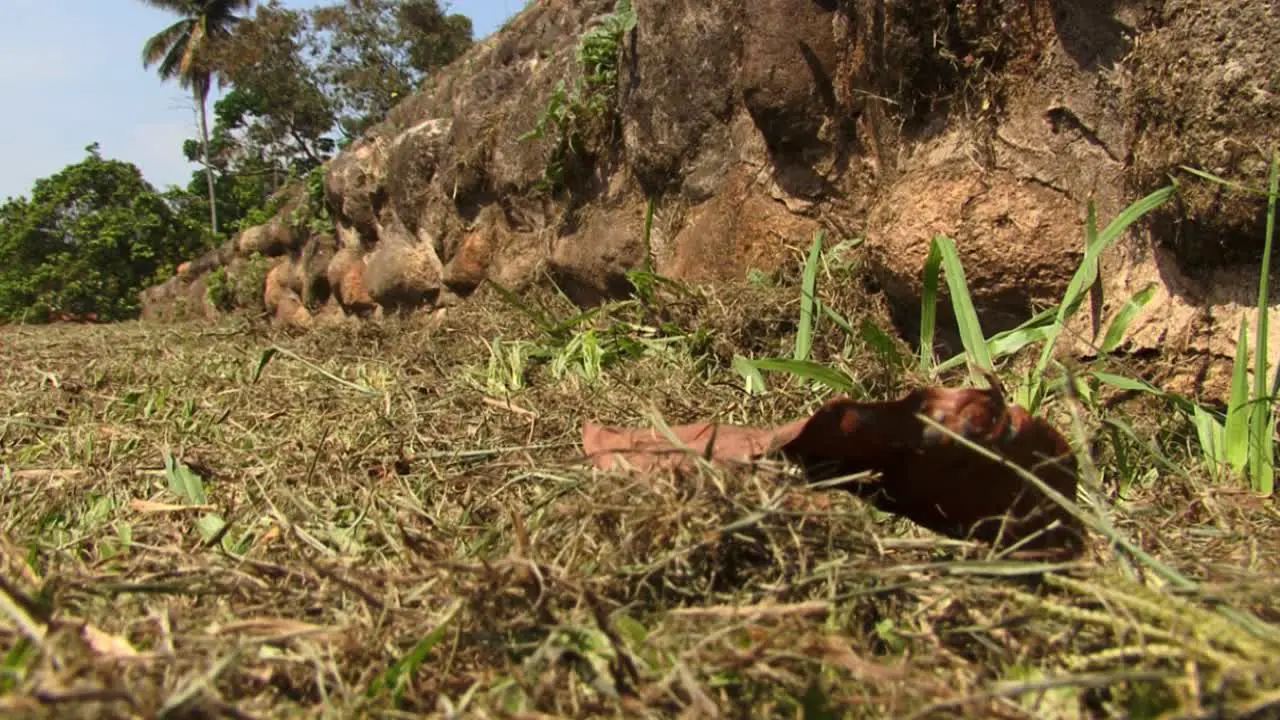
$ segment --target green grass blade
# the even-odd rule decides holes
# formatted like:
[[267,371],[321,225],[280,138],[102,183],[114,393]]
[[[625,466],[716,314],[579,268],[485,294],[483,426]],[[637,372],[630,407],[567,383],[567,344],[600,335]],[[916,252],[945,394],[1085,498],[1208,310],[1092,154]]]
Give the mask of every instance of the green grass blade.
[[842,330],[846,335],[851,337],[855,334],[851,322],[839,312],[820,300],[816,300],[816,306],[821,309],[822,313]]
[[1167,457],[1160,447],[1158,441],[1151,439],[1145,440],[1141,438],[1131,424],[1124,420],[1116,417],[1107,417],[1102,420],[1103,424],[1116,429],[1128,438],[1136,447],[1140,447],[1164,472],[1187,479],[1191,478],[1185,468]]
[[226,527],[226,522],[221,515],[214,513],[205,513],[195,523],[197,529],[204,543],[208,543],[223,534]]
[[398,697],[408,679],[423,664],[433,648],[443,640],[445,632],[463,604],[461,600],[456,600],[443,618],[435,627],[418,641],[411,650],[389,667],[372,682],[366,692],[366,697],[374,697],[384,691],[390,691],[393,697]]
[[1199,169],[1184,165],[1180,165],[1179,168],[1188,173],[1217,184],[1237,190],[1261,196],[1268,196],[1267,191],[1260,188],[1251,187],[1241,183],[1227,180],[1215,174]]
[[[546,333],[553,338],[562,338],[578,326],[592,319],[603,312],[608,305],[600,305],[575,314],[560,322],[551,324]],[[615,304],[614,307],[619,307],[628,303],[624,302]]]
[[250,376],[250,384],[256,384],[259,380],[263,372],[270,361],[278,352],[277,348],[273,347],[269,347],[262,350]]
[[1136,292],[1128,299],[1116,313],[1109,325],[1099,348],[1099,353],[1106,354],[1112,352],[1118,347],[1133,319],[1142,308],[1149,303],[1158,287],[1157,283],[1152,282]]
[[1172,197],[1178,186],[1174,184],[1162,188],[1131,204],[1099,233],[1096,229],[1096,209],[1091,199],[1088,204],[1086,224],[1086,246],[1084,258],[1074,274],[1059,306],[1053,327],[1036,367],[1036,375],[1042,375],[1048,365],[1056,340],[1067,321],[1078,309],[1088,289],[1093,286],[1098,276],[1098,261],[1103,251],[1137,220],[1166,202]]
[[[987,340],[987,344],[993,360],[1013,354],[1029,344],[1043,340],[1048,336],[1049,325],[1053,320],[1057,311],[1057,306],[1053,306],[1038,312],[1015,328],[997,333]],[[942,372],[963,365],[966,361],[966,353],[960,353],[950,358],[937,366],[935,371]]]
[[853,379],[841,371],[815,362],[781,358],[764,358],[751,361],[754,367],[762,371],[781,372],[789,374],[800,379],[819,383],[838,392],[851,392],[855,386]]
[[1270,496],[1274,491],[1275,460],[1273,439],[1275,435],[1277,424],[1277,415],[1270,410],[1272,402],[1255,402],[1253,416],[1260,429],[1254,436],[1259,438],[1258,445],[1251,454],[1251,459],[1254,463],[1251,467],[1252,488],[1255,492]]
[[492,286],[499,295],[507,304],[528,317],[541,331],[549,333],[555,325],[545,314],[523,302],[516,294],[501,284],[491,279],[486,279],[487,283]]
[[[953,308],[963,344],[968,355],[972,357],[978,368],[994,371],[986,340],[980,325],[966,282],[964,271],[953,240],[949,237],[938,235],[931,241],[940,253]],[[971,374],[976,382],[982,376],[974,370]]]
[[824,233],[820,228],[815,233],[804,268],[802,279],[800,316],[792,359],[799,361],[809,360],[812,347],[812,336],[815,318],[815,297],[817,273],[820,262]]
[[1069,286],[1066,296],[1059,310],[1059,319],[1065,319],[1077,309],[1087,289],[1093,285],[1098,273],[1098,260],[1103,252],[1134,223],[1172,198],[1176,191],[1177,185],[1169,185],[1155,191],[1130,205],[1115,218],[1099,233],[1092,236],[1086,250],[1086,256]]
[[1103,383],[1121,390],[1145,392],[1155,397],[1163,398],[1167,397],[1167,393],[1145,381],[1102,371],[1094,370],[1090,374]]
[[749,394],[755,395],[765,391],[767,386],[759,369],[745,356],[735,354],[732,363],[733,367],[744,380],[744,389]]
[[[1050,328],[1043,327],[1020,328],[996,334],[987,341],[988,352],[993,361],[997,359],[1015,354],[1028,345],[1045,340],[1050,332]],[[936,372],[944,372],[962,366],[967,360],[967,354],[963,353],[952,357],[936,366]]]
[[1242,318],[1233,366],[1229,400],[1225,424],[1224,443],[1226,460],[1234,471],[1243,472],[1249,460],[1250,421],[1252,416],[1249,405],[1248,366],[1248,318]]
[[875,350],[886,362],[889,366],[897,368],[901,367],[905,364],[905,360],[894,343],[890,335],[870,320],[864,319],[860,327],[859,335],[864,342]]
[[1209,470],[1216,475],[1220,470],[1225,461],[1224,452],[1225,439],[1223,426],[1215,417],[1202,407],[1197,405],[1194,409],[1192,415],[1192,421],[1197,433],[1203,457]]
[[1274,483],[1274,451],[1273,434],[1266,429],[1274,424],[1273,402],[1262,402],[1267,396],[1267,365],[1269,338],[1269,327],[1268,284],[1275,227],[1277,195],[1280,191],[1280,152],[1273,151],[1268,188],[1268,203],[1265,240],[1259,279],[1257,337],[1255,344],[1254,406],[1251,414],[1251,433],[1250,474],[1253,487],[1256,491],[1271,494]]
[[368,386],[349,381],[310,361],[294,352],[279,346],[273,346],[276,353],[287,357],[301,364],[313,372],[325,377],[338,384],[365,395],[377,396],[379,393]]
[[1121,390],[1142,392],[1154,397],[1168,401],[1180,411],[1190,416],[1200,407],[1195,402],[1183,396],[1173,393],[1169,393],[1141,379],[1137,379],[1097,370],[1092,370],[1089,374],[1101,382],[1110,386]]
[[202,479],[185,464],[166,451],[163,458],[165,473],[171,491],[184,500],[194,505],[203,505],[208,501],[204,491]]
[[1096,222],[1096,207],[1091,197],[1087,203],[1085,255],[1070,281],[1062,301],[1058,306],[1052,326],[1033,372],[1033,378],[1039,380],[1031,409],[1033,413],[1038,407],[1043,384],[1042,380],[1052,355],[1054,346],[1067,318],[1073,314],[1078,305],[1076,301],[1083,293],[1083,288],[1092,286],[1096,278],[1096,262],[1090,262],[1096,256],[1094,250],[1098,245],[1098,236]]
[[919,348],[919,369],[922,374],[930,375],[932,367],[938,291],[938,283],[942,259],[940,249],[936,243],[931,243],[930,250],[925,262],[923,272]]

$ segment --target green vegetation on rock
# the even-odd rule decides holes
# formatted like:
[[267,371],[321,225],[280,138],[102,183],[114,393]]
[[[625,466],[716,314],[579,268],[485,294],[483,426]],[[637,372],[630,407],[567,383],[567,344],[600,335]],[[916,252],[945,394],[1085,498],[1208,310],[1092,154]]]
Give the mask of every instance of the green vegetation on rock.
[[226,266],[216,267],[205,276],[206,299],[217,310],[228,313],[237,310],[261,311],[263,307],[263,289],[270,264],[268,259],[255,252],[241,264],[231,270]]
[[557,82],[535,126],[521,136],[521,141],[551,137],[551,148],[543,175],[543,188],[553,192],[562,188],[570,179],[581,158],[589,155],[589,147],[601,147],[617,139],[619,117],[617,112],[619,66],[623,36],[635,27],[637,18],[629,0],[618,0],[614,11],[600,19],[580,37],[575,56],[580,74],[573,77],[571,86],[563,79]]

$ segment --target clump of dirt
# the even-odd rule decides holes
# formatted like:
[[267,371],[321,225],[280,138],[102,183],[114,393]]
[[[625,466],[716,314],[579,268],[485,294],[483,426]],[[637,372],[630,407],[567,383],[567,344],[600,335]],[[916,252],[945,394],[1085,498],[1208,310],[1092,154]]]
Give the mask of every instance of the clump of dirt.
[[902,124],[901,135],[906,139],[919,139],[937,134],[953,119],[971,120],[993,112],[1003,105],[1004,74],[1010,62],[1033,55],[1036,39],[1032,31],[1035,3],[945,2],[941,0],[898,0],[887,3],[857,2],[854,22],[861,26],[860,40],[865,43],[867,79],[895,101],[891,114]]
[[1128,62],[1133,84],[1125,110],[1133,117],[1132,185],[1136,193],[1145,193],[1167,182],[1171,174],[1183,182],[1175,215],[1165,215],[1161,240],[1173,244],[1184,267],[1191,270],[1237,264],[1256,265],[1261,256],[1265,218],[1265,199],[1254,194],[1230,191],[1217,184],[1192,178],[1179,169],[1184,164],[1257,189],[1264,189],[1280,116],[1280,67],[1275,50],[1280,44],[1280,12],[1275,4],[1253,0],[1169,0],[1161,11],[1162,23],[1142,35]]

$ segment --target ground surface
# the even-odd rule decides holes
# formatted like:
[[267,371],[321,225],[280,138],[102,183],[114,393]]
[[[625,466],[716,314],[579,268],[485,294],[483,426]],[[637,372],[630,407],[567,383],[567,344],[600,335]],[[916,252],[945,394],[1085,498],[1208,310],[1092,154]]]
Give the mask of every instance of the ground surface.
[[[795,288],[786,284],[669,303],[665,319],[634,305],[615,308],[592,320],[595,333],[547,331],[490,295],[441,318],[392,321],[281,336],[240,318],[214,325],[0,328],[0,579],[0,712],[25,717],[677,716],[696,717],[1208,717],[1269,716],[1280,699],[1279,518],[1273,502],[1206,482],[1186,456],[1187,431],[1158,409],[1109,409],[1159,448],[1160,458],[1098,433],[1101,511],[1150,558],[1121,554],[1096,533],[1086,559],[1034,583],[1036,569],[989,558],[982,548],[940,539],[843,496],[806,490],[760,475],[630,478],[589,471],[577,443],[582,419],[640,425],[654,409],[672,423],[708,418],[760,424],[797,416],[827,397],[827,392],[772,375],[768,394],[748,398],[730,358],[788,353],[794,332]],[[815,356],[851,372],[867,396],[892,397],[913,381],[828,325],[815,343]],[[873,302],[854,296],[829,301],[852,316],[875,318]],[[547,301],[553,321],[573,315],[565,305]],[[1174,573],[1197,583],[1192,591],[1171,588]],[[1086,415],[1088,430],[1104,427],[1101,415]]]

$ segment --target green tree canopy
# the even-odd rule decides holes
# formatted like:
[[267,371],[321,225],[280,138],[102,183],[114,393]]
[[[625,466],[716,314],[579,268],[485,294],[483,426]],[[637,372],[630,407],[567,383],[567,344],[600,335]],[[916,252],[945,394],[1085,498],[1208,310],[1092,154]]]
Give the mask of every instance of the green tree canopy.
[[447,13],[437,0],[347,0],[340,3],[318,7],[311,11],[314,29],[308,44],[319,61],[316,66],[322,82],[333,102],[340,130],[351,138],[383,118],[390,109],[415,89],[424,77],[453,61],[469,47],[473,40],[473,23],[466,16]]
[[53,313],[96,313],[103,319],[128,319],[138,311],[137,293],[174,269],[178,262],[207,248],[209,236],[182,192],[157,193],[133,164],[101,157],[96,143],[87,147],[88,157],[54,175],[36,181],[31,197],[10,198],[0,209],[0,317],[11,320],[41,321]]
[[321,83],[318,70],[303,54],[312,32],[307,13],[287,8],[273,0],[257,6],[255,15],[239,23],[233,36],[219,47],[218,64],[224,69],[234,89],[215,105],[214,156],[220,160],[240,149],[282,159],[288,166],[300,163],[312,166],[322,163],[333,149],[333,141],[328,136],[334,129],[336,119],[333,100]]

